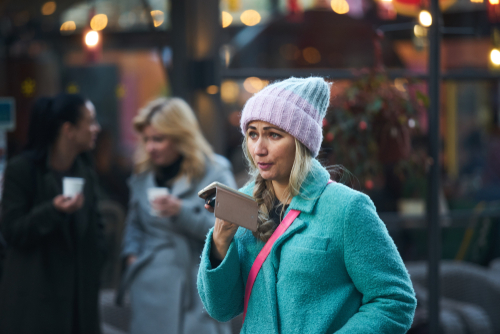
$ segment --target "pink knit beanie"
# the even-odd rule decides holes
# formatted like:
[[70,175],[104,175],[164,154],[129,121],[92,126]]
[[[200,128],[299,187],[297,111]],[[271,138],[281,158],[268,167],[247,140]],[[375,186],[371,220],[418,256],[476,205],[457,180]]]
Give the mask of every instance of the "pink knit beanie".
[[264,121],[272,124],[282,129],[293,136],[306,146],[310,151],[313,157],[317,156],[323,139],[322,130],[322,121],[326,114],[326,111],[329,105],[330,91],[330,86],[321,77],[297,78],[293,77],[280,82],[276,82],[266,87],[248,100],[243,109],[240,123],[241,131],[245,135],[249,123],[256,120]]

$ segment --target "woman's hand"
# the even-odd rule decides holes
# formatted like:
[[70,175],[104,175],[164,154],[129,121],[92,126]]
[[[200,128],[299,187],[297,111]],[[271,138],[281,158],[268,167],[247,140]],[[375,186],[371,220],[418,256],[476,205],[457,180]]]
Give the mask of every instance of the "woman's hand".
[[83,194],[78,194],[77,196],[71,197],[60,195],[56,196],[53,200],[53,204],[56,210],[69,214],[74,212],[78,210],[83,207],[84,202],[84,198]]
[[182,201],[176,197],[171,195],[166,195],[164,196],[159,196],[154,199],[151,204],[153,209],[157,212],[160,217],[169,217],[178,215],[182,206]]
[[137,256],[133,255],[129,255],[128,257],[127,255],[126,262],[127,266],[131,266],[137,259]]
[[[211,250],[212,255],[220,260],[224,259],[226,255],[230,245],[238,229],[238,225],[216,218],[213,234],[213,246]],[[207,204],[205,204],[205,208],[210,212],[214,212],[213,208]]]

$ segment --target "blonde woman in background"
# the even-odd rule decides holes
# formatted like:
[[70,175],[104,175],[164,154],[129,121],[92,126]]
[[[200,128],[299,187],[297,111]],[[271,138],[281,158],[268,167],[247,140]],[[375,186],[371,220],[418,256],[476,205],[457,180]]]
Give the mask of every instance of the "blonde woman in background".
[[[201,132],[194,113],[186,102],[178,98],[161,98],[151,102],[134,118],[133,126],[141,138],[135,161],[135,173],[129,181],[131,196],[123,245],[122,257],[128,265],[122,286],[130,289],[132,312],[130,334],[223,333],[230,333],[229,324],[218,323],[207,315],[196,292],[196,276],[201,252],[206,235],[214,223],[213,215],[204,209],[204,201],[197,196],[198,190],[215,181],[221,182],[231,187],[236,187],[230,164],[225,158],[215,154]],[[170,195],[162,195],[151,202],[148,198],[148,188],[167,187]]]

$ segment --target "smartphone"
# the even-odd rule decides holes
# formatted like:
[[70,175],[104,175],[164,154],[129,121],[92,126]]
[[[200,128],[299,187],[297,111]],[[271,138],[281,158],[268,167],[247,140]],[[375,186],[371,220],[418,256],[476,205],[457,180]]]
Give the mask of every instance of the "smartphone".
[[206,203],[214,208],[214,215],[216,217],[243,227],[255,232],[257,230],[258,208],[257,202],[252,197],[231,188],[219,182],[214,182],[198,192],[198,197],[205,199]]

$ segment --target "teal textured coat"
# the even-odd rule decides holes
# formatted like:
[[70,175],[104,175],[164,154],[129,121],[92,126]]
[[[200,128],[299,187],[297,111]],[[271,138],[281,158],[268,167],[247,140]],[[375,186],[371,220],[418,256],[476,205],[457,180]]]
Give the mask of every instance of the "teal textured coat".
[[[241,333],[376,333],[405,333],[411,326],[416,305],[415,295],[407,271],[395,246],[369,197],[338,183],[327,185],[329,174],[317,160],[313,160],[313,167],[302,187],[301,194],[293,198],[288,209],[300,210],[301,214],[277,241],[260,271],[254,284],[245,321]],[[210,261],[210,251],[212,244],[212,229],[208,235],[202,255],[197,284],[200,296],[207,311],[212,317],[220,321],[227,321],[243,312],[245,286],[251,266],[264,244],[253,236],[251,232],[243,228],[239,228],[222,263],[213,270]],[[255,184],[251,183],[240,190],[247,194],[252,194]]]

